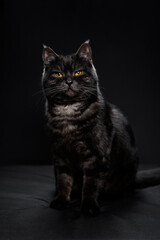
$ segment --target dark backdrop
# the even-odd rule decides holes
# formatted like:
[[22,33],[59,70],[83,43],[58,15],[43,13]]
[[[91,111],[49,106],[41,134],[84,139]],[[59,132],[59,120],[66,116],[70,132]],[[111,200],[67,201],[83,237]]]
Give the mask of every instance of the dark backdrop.
[[160,141],[160,110],[159,103],[160,99],[159,88],[160,84],[159,63],[159,51],[160,37],[159,12],[160,8],[157,1],[153,1],[135,4],[135,1],[120,1],[109,3],[103,0],[95,1],[82,0],[80,1],[53,1],[42,1],[18,0],[12,1],[6,0],[1,3],[1,48],[3,55],[3,63],[1,64],[3,77],[0,83],[0,128],[1,136],[0,143],[1,149],[0,155],[2,164],[27,163],[49,163],[49,149],[47,140],[44,129],[44,102],[41,94],[37,93],[41,88],[41,76],[43,67],[41,55],[43,43],[50,46],[58,53],[68,54],[76,51],[82,42],[90,38],[93,52],[93,57],[96,68],[100,78],[100,82],[105,98],[120,107],[123,112],[128,116],[134,130],[139,150],[140,158],[142,163],[156,163],[160,162],[159,139]]

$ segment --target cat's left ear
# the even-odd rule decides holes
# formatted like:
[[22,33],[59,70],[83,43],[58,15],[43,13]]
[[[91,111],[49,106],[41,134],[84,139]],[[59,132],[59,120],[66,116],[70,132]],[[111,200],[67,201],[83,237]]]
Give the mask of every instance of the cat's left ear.
[[76,57],[77,56],[81,58],[83,58],[88,61],[92,60],[92,52],[91,48],[89,44],[89,40],[88,40],[82,44],[76,53]]
[[46,46],[47,45],[43,45],[43,50],[42,57],[45,65],[48,65],[58,57],[58,53],[57,55],[51,48]]

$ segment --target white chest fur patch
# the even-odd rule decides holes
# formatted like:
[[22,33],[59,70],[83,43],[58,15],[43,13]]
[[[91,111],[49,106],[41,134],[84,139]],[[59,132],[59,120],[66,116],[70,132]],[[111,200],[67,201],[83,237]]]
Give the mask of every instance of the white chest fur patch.
[[54,110],[55,114],[63,116],[68,115],[66,116],[72,115],[76,115],[80,112],[79,111],[81,104],[79,103],[73,103],[75,104],[65,105],[56,105],[58,106],[54,107]]

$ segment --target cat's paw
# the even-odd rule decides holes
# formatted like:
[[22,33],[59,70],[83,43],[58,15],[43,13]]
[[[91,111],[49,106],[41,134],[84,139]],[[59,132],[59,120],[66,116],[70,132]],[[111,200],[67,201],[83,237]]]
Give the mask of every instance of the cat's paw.
[[84,199],[82,205],[82,211],[86,214],[90,216],[97,216],[99,214],[100,210],[100,209],[99,205],[97,201],[91,198],[92,199]]
[[51,208],[55,208],[53,209],[61,210],[65,209],[69,207],[69,201],[67,201],[61,198],[57,197],[51,202],[50,207]]

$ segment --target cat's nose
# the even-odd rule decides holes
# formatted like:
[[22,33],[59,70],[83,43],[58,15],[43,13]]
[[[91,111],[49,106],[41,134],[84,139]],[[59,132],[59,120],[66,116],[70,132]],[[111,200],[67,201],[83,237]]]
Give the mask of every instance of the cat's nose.
[[74,81],[70,78],[67,78],[66,83],[70,86],[73,82]]

